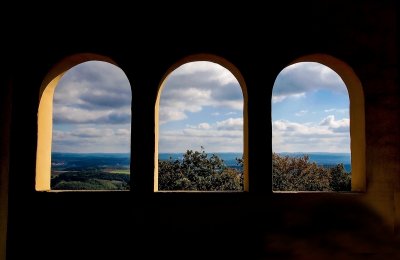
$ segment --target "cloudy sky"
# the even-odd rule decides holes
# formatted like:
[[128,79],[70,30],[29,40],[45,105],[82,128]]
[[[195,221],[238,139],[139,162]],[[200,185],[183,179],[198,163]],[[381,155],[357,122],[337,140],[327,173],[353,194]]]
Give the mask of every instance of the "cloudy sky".
[[[207,152],[243,152],[243,96],[238,81],[227,69],[215,63],[202,61],[184,64],[172,72],[165,81],[161,94],[159,114],[160,121],[159,142],[159,152],[183,152],[188,149],[199,150],[203,146]],[[53,152],[130,152],[131,92],[130,83],[122,70],[112,64],[96,61],[90,61],[78,65],[67,71],[61,79],[54,94],[53,113]],[[305,62],[292,65],[286,68],[278,75],[273,89],[272,104],[273,152],[349,152],[349,103],[347,90],[341,78],[333,71],[327,67],[317,63]]]
[[97,61],[90,61],[78,65],[67,71],[60,80],[55,90],[53,102],[53,135],[52,152],[80,152],[84,153],[91,152],[101,153],[108,152],[121,152],[126,153],[130,152],[131,106],[131,93],[130,84],[124,72],[119,68],[109,63]]
[[302,62],[287,67],[278,75],[273,88],[272,103],[273,152],[350,152],[349,122],[349,101],[347,89],[344,83],[337,73],[325,66],[321,64],[313,62]]
[[202,61],[185,63],[172,72],[166,80],[163,87],[160,100],[159,115],[160,122],[159,131],[159,152],[184,152],[189,149],[198,150],[203,146],[206,152],[237,152],[242,153],[243,149],[243,97],[241,88],[237,80],[230,71],[215,63]]

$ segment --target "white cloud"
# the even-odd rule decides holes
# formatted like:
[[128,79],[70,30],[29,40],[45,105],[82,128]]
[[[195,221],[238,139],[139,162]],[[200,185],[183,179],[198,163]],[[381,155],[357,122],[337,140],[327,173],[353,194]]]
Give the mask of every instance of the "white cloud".
[[333,116],[329,116],[322,120],[320,124],[314,123],[306,123],[302,124],[285,120],[277,120],[272,122],[273,138],[272,140],[274,152],[350,152],[349,119],[335,120]]
[[224,86],[230,83],[235,83],[238,81],[233,74],[228,70],[222,66],[216,63],[205,61],[197,61],[193,62],[185,63],[173,71],[173,74],[178,75],[176,76],[183,75],[191,75],[205,72],[209,75],[208,78],[210,80],[217,80],[220,84],[220,85]]
[[301,117],[299,116],[303,116],[308,113],[308,110],[300,110],[299,112],[295,113],[295,115]]
[[62,123],[66,122],[71,123],[80,123],[93,122],[102,117],[106,116],[109,112],[110,111],[91,111],[90,114],[87,110],[79,108],[68,106],[54,106],[53,113],[53,117],[56,124],[59,122]]
[[210,105],[211,97],[211,90],[203,90],[198,88],[190,87],[183,89],[174,89],[171,87],[167,88],[164,88],[161,94],[160,109],[163,108],[176,109],[176,110],[184,112],[184,111],[195,112],[201,111],[203,105]]
[[198,126],[199,129],[207,129],[205,130],[210,129],[210,125],[207,123],[200,123]]
[[[243,110],[243,98],[242,91],[238,82],[231,72],[219,65],[211,62],[191,62],[183,65],[172,72],[166,80],[160,97],[159,118],[161,125],[170,121],[176,121],[186,119],[188,112],[195,113],[202,111],[204,107],[225,108],[239,111]],[[213,115],[219,115],[214,113]]]
[[[224,130],[206,129],[196,128],[198,129],[190,128],[186,128],[188,129],[184,129],[181,131],[175,132],[177,133],[179,132],[186,136],[194,137],[194,138],[198,137],[207,138],[212,138],[219,137],[226,138],[239,137],[243,135],[243,132],[239,130]],[[208,142],[210,140],[203,140],[204,142]],[[208,130],[206,131],[203,130]]]
[[[183,129],[176,125],[166,125],[160,128],[159,141],[159,152],[183,152],[189,149],[199,150],[201,146],[205,147],[207,152],[239,152],[243,150],[243,118],[225,118],[237,114],[242,114],[243,108],[243,94],[239,84],[231,72],[219,65],[209,62],[191,62],[183,65],[169,75],[165,83],[160,97],[159,118],[160,125],[173,121],[185,120],[186,125]],[[220,116],[223,120],[212,122],[209,116]],[[197,113],[195,116],[189,113]],[[222,109],[216,112],[215,109]],[[210,114],[206,115],[203,111]]]
[[114,131],[113,130],[108,128],[104,129],[92,128],[80,128],[70,133],[73,136],[88,138],[96,138],[110,136],[114,135]]
[[161,97],[159,109],[159,115],[160,125],[170,121],[175,121],[182,120],[187,118],[186,112],[197,112],[201,111],[204,105],[210,105],[211,97],[210,99],[211,90],[203,90],[191,87],[186,89],[180,89],[164,88]]
[[160,109],[159,112],[159,124],[163,124],[167,122],[173,121],[177,121],[182,120],[187,118],[186,114],[182,111],[176,109],[165,107],[163,108],[165,109]]
[[243,118],[228,118],[228,119],[221,121],[216,122],[216,125],[217,129],[230,130],[242,130],[243,128]]
[[272,101],[273,103],[280,102],[289,97],[292,97],[304,93],[325,89],[336,92],[344,93],[348,94],[347,89],[343,81],[337,73],[328,67],[319,63],[313,62],[299,62],[301,63],[296,63],[285,68],[280,72],[275,81],[273,89]]
[[131,103],[131,90],[129,82],[126,76],[122,70],[114,65],[105,62],[91,61],[77,65],[66,72],[60,80],[55,90],[53,102],[55,124],[64,122],[73,123],[84,123],[104,120],[105,116],[126,114],[130,115]]
[[115,135],[120,136],[128,137],[130,138],[131,131],[128,129],[118,129],[115,131]]
[[272,98],[272,103],[277,103],[282,101],[286,99],[288,97],[283,95],[277,96],[279,95],[273,95]]
[[283,95],[274,95],[273,93],[272,99],[272,103],[276,103],[281,102],[286,99],[290,98],[295,99],[303,98],[306,97],[306,93],[295,93],[297,94]]
[[167,131],[163,133],[159,140],[159,152],[184,152],[189,149],[194,150],[199,150],[202,145],[206,150],[206,152],[243,152],[243,132],[231,133],[225,133],[218,131],[214,131],[207,133],[203,131],[195,131],[195,129],[190,129],[183,131],[175,130],[177,131]]
[[116,66],[105,62],[91,61],[77,65],[66,72],[60,80],[55,90],[53,102],[53,138],[52,147],[53,151],[64,152],[130,152],[131,99],[131,90],[129,82],[126,76],[122,70]]
[[242,99],[240,100],[213,100],[213,102],[209,103],[212,105],[210,106],[219,107],[233,109],[238,110],[238,111],[243,109],[243,101]]
[[348,118],[344,118],[340,120],[335,120],[335,119],[334,115],[329,115],[320,122],[321,127],[322,126],[326,126],[330,129],[336,132],[349,132],[350,121]]
[[66,72],[60,80],[55,90],[54,97],[54,106],[60,106],[71,105],[85,109],[89,112],[95,110],[102,110],[112,108],[117,108],[126,106],[130,107],[131,99],[131,90],[129,82],[126,76],[122,70],[114,65],[105,62],[95,61],[91,61],[77,65]]
[[[223,114],[225,116],[237,115],[239,113],[231,111],[226,113]],[[214,112],[210,115],[215,116],[220,116],[221,114],[222,113],[216,112]],[[241,103],[238,105],[242,106],[243,104],[242,102],[238,102]]]
[[59,124],[88,124],[92,123],[105,124],[103,123],[112,124],[125,124],[131,122],[131,113],[130,109],[119,109],[97,110],[89,111],[85,109],[73,107],[74,106],[55,106],[53,110],[53,121],[56,127]]
[[53,135],[52,150],[58,152],[99,152],[97,153],[106,152],[123,152],[130,153],[130,132],[129,128],[120,128],[116,129],[108,128],[107,125],[95,125],[97,126],[85,127],[81,127],[79,126],[72,130],[53,130]]
[[348,113],[349,111],[349,109],[345,108],[341,109],[333,108],[329,109],[325,109],[324,112],[326,113],[330,113],[334,112],[339,113]]
[[236,112],[230,111],[232,112],[228,112],[224,114],[226,115],[235,115],[238,113]]
[[207,152],[239,152],[243,151],[243,118],[230,118],[225,120],[216,122],[212,124],[206,123],[201,123],[195,126],[191,125],[187,125],[187,127],[183,129],[164,131],[159,135],[159,148],[160,152],[182,152],[188,149],[199,150],[201,146],[205,147]]
[[329,129],[308,123],[303,124],[299,123],[292,122],[285,120],[277,120],[272,123],[273,133],[279,134],[283,134],[286,136],[294,136],[294,135],[307,137],[305,136],[324,136],[328,135],[332,133]]

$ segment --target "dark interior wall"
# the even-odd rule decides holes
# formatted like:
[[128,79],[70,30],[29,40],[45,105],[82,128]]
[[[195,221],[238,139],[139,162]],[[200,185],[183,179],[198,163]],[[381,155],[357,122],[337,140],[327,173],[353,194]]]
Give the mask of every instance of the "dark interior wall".
[[10,144],[9,140],[10,135],[11,101],[11,84],[9,75],[6,73],[1,77],[0,100],[0,111],[2,111],[0,114],[0,121],[3,126],[0,129],[0,259],[5,259],[6,255],[6,243],[7,231],[8,209],[8,193],[9,171],[9,154]]
[[[142,252],[149,258],[184,258],[260,259],[278,257],[290,258],[299,253],[314,257],[356,254],[396,253],[400,243],[394,239],[398,229],[399,207],[395,199],[399,191],[399,99],[397,51],[394,1],[365,1],[361,4],[338,1],[319,1],[308,5],[282,3],[280,7],[268,10],[255,6],[248,19],[233,14],[190,12],[175,16],[162,16],[154,24],[145,19],[140,21],[143,26],[131,26],[134,21],[127,17],[124,23],[115,22],[119,29],[113,30],[110,25],[96,20],[71,24],[57,31],[31,26],[37,37],[31,38],[13,31],[15,39],[10,46],[12,89],[12,109],[5,109],[5,117],[10,116],[12,122],[1,125],[3,141],[7,127],[11,127],[10,169],[7,250],[8,259],[23,259],[28,251],[31,258],[53,259],[68,258],[73,259],[105,257],[116,259],[133,258]],[[302,56],[316,53],[325,53],[342,60],[352,67],[362,82],[365,101],[367,160],[367,192],[359,194],[271,194],[271,161],[264,158],[271,158],[271,99],[272,87],[279,72],[292,61]],[[39,89],[45,76],[55,64],[66,57],[79,53],[94,53],[110,57],[124,70],[132,85],[132,172],[133,184],[131,192],[96,192],[56,193],[38,192],[34,191],[37,136],[37,115],[39,100]],[[154,108],[160,81],[170,66],[186,56],[200,53],[219,55],[232,63],[241,71],[248,89],[249,155],[250,192],[246,193],[153,193],[154,149]],[[7,176],[8,170],[2,171],[1,177]],[[8,156],[3,158],[2,165],[6,165]],[[178,26],[186,22],[190,28]]]

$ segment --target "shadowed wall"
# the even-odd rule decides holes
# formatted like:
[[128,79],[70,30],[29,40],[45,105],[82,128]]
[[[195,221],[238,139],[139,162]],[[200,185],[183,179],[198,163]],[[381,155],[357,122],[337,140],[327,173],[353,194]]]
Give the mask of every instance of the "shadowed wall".
[[[5,37],[11,41],[4,55],[10,66],[5,76],[12,81],[1,80],[1,115],[0,228],[0,256],[5,255],[4,246],[7,240],[7,259],[21,259],[28,253],[31,259],[77,259],[105,257],[112,259],[129,259],[145,254],[147,258],[218,259],[295,259],[300,257],[333,259],[338,257],[399,256],[399,194],[400,150],[398,64],[396,32],[396,10],[394,1],[351,3],[344,1],[318,1],[292,5],[284,3],[268,8],[252,7],[249,18],[200,8],[190,12],[156,17],[162,22],[153,24],[146,20],[124,16],[107,24],[98,20],[72,21],[56,32],[45,26],[38,26],[33,22],[21,31],[15,30]],[[132,135],[131,139],[132,187],[131,192],[35,192],[37,133],[37,117],[40,87],[47,74],[59,62],[65,58],[80,53],[93,53],[111,58],[126,74],[132,86]],[[362,82],[365,100],[366,192],[349,194],[337,193],[279,194],[271,192],[271,106],[272,87],[279,72],[290,63],[302,56],[319,53],[331,55],[349,65]],[[155,132],[154,111],[160,82],[170,67],[185,56],[206,53],[222,57],[238,68],[246,82],[248,98],[249,193],[153,193]],[[38,36],[34,39],[24,36],[27,31]],[[183,23],[190,25],[191,30],[178,26]],[[247,12],[247,6],[243,6],[242,12]]]

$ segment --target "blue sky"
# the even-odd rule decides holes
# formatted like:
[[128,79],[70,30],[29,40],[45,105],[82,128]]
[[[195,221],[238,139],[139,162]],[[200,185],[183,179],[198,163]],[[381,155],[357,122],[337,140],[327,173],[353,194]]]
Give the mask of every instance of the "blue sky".
[[274,152],[350,152],[349,119],[349,101],[347,89],[344,83],[338,74],[329,68],[321,64],[313,62],[304,62],[294,64],[283,69],[277,77],[273,88],[272,101],[272,120],[273,136],[272,140]]
[[[159,114],[159,152],[184,152],[188,149],[199,150],[203,146],[207,152],[243,152],[243,97],[240,85],[231,72],[216,63],[201,61],[184,64],[176,69],[165,80],[161,95]],[[131,106],[131,90],[129,81],[121,69],[111,64],[97,61],[91,61],[77,65],[64,74],[55,91],[53,105],[53,151],[62,152],[122,152],[126,153],[130,151]],[[331,69],[318,63],[304,62],[285,67],[276,78],[272,95],[272,123],[273,137],[273,152],[350,152],[349,121],[349,102],[347,89],[339,76]]]
[[237,152],[242,153],[243,149],[243,96],[241,88],[237,80],[230,71],[215,63],[203,61],[197,61],[184,64],[179,67],[170,74],[165,81],[161,94],[159,112],[159,152],[184,152],[189,149],[200,151],[202,145],[206,152]]
[[116,66],[109,63],[97,61],[90,61],[78,65],[72,68],[65,73],[60,80],[55,90],[53,102],[53,133],[52,152],[95,152],[99,153],[110,152],[126,153],[130,152],[131,112],[131,100],[132,96],[131,91],[130,84],[124,72]]

